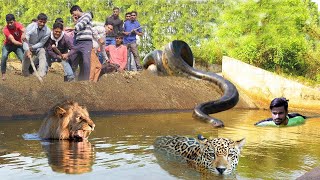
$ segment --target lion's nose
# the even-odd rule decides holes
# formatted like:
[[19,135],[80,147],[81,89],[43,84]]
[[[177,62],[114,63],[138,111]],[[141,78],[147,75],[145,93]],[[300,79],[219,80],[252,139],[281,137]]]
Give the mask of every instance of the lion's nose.
[[89,124],[90,128],[91,126],[92,132],[94,130],[95,126],[95,124]]

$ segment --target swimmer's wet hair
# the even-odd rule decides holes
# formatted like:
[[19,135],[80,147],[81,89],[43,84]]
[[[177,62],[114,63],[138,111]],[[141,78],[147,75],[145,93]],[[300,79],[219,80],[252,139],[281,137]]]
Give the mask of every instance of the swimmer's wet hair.
[[276,98],[271,101],[270,106],[270,110],[274,107],[279,107],[284,106],[285,110],[288,111],[288,102],[289,100],[283,97],[279,97],[281,98]]

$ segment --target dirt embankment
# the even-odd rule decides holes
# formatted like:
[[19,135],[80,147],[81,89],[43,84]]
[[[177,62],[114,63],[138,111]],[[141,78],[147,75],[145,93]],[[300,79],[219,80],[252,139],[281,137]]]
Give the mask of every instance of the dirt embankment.
[[63,82],[63,74],[61,66],[57,64],[52,68],[44,79],[44,83],[42,85],[35,76],[23,77],[20,72],[21,63],[11,62],[8,64],[7,79],[0,82],[0,119],[34,118],[42,116],[51,107],[57,103],[65,99],[72,99],[87,107],[91,112],[136,112],[166,110],[178,110],[193,109],[196,104],[214,99],[218,99],[221,95],[221,91],[211,83],[205,81],[192,79],[184,77],[160,76],[156,76],[145,70],[141,72],[129,72],[108,74],[103,76],[97,83],[83,81],[79,82]]

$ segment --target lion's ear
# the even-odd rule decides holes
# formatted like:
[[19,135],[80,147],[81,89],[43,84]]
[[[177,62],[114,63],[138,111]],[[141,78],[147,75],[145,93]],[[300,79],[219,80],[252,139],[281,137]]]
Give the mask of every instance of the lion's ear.
[[56,115],[60,118],[61,118],[65,115],[66,111],[66,110],[58,106],[54,109],[56,110],[54,111]]

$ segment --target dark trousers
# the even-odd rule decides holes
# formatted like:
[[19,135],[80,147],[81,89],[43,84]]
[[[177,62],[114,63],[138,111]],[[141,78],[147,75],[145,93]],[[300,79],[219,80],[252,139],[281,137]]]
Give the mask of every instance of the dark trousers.
[[79,64],[80,70],[78,77],[78,80],[89,80],[90,74],[90,62],[91,52],[93,45],[91,40],[88,40],[84,41],[76,41],[75,44],[74,48],[75,52],[70,58],[72,64],[72,68],[75,72]]
[[140,58],[139,55],[138,51],[138,47],[136,43],[137,42],[134,42],[126,44],[127,47],[129,51],[128,50],[128,55],[130,54],[129,52],[131,51],[134,57],[134,60],[138,69],[141,68]]

